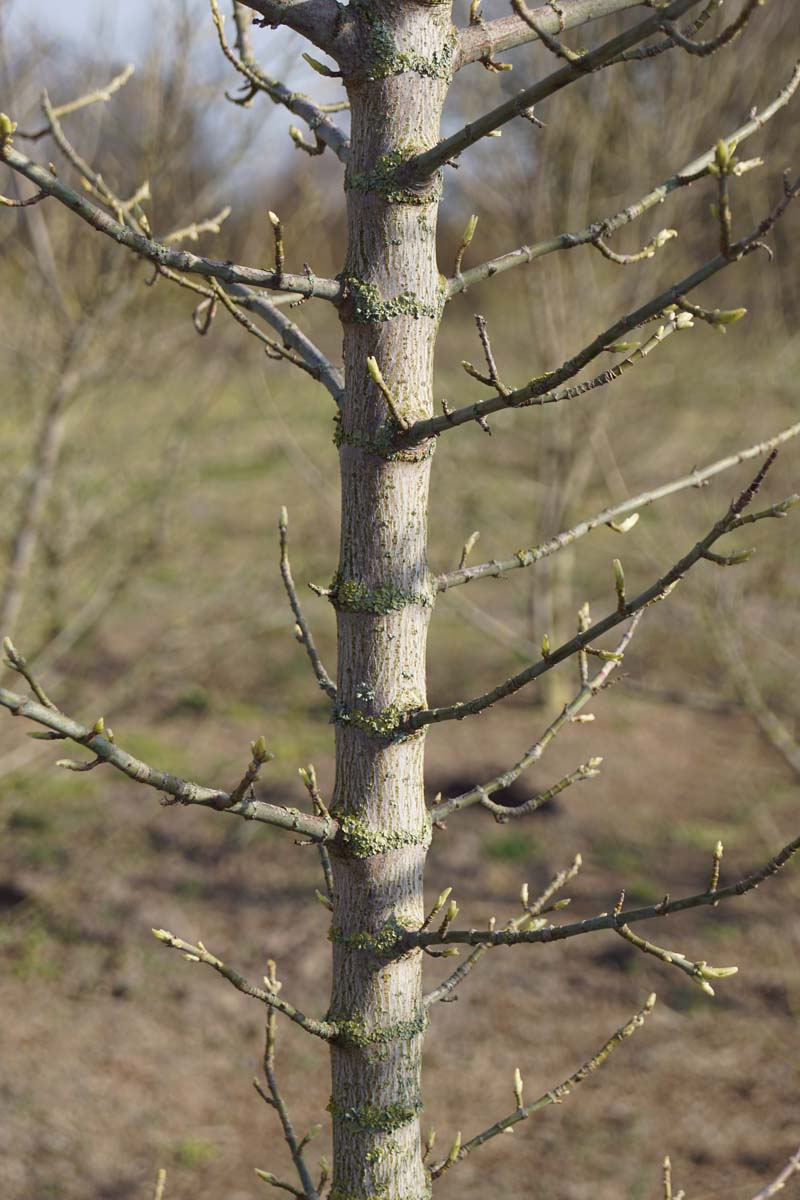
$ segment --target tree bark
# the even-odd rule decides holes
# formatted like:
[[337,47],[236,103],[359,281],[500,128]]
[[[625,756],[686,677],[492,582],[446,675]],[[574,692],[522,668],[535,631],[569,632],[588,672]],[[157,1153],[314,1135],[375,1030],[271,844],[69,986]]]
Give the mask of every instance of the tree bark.
[[[436,144],[456,43],[450,3],[362,0],[353,4],[357,51],[344,74],[352,112],[351,150],[346,179],[348,221],[343,322],[346,384],[336,435],[340,448],[342,514],[340,556],[331,596],[338,618],[337,761],[333,806],[345,829],[346,844],[334,859],[333,978],[330,1016],[344,1032],[332,1048],[332,1100],[334,1167],[332,1200],[416,1200],[430,1193],[429,1177],[420,1156],[421,1056],[426,1021],[421,988],[422,961],[419,952],[392,960],[381,949],[399,927],[419,927],[423,918],[423,869],[431,832],[424,796],[424,737],[415,735],[399,740],[392,732],[402,711],[425,704],[426,635],[434,595],[427,564],[427,505],[432,442],[394,453],[388,443],[400,425],[431,414],[433,349],[445,296],[435,260],[439,182],[406,192],[390,178],[399,161]],[[367,366],[374,357],[385,385],[383,392]]]

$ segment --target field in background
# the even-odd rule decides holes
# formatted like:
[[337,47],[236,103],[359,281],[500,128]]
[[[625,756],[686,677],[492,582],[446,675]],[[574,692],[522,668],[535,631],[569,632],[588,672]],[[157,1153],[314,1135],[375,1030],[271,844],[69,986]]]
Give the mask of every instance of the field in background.
[[[326,584],[334,569],[338,502],[330,399],[218,319],[205,340],[191,330],[191,299],[142,283],[149,274],[46,205],[0,218],[4,466],[0,515],[4,543],[12,539],[38,429],[63,373],[70,331],[84,323],[88,372],[65,407],[64,438],[40,543],[14,639],[39,660],[58,702],[87,721],[102,713],[122,744],[156,766],[226,787],[240,777],[252,738],[263,732],[277,757],[264,776],[264,796],[302,805],[297,767],[313,760],[329,793],[332,728],[293,632],[277,569],[277,512],[288,503],[295,579]],[[56,755],[9,718],[0,721],[1,1189],[7,1200],[117,1200],[145,1196],[157,1166],[169,1168],[168,1200],[239,1200],[259,1193],[250,1166],[289,1173],[273,1119],[248,1084],[258,1067],[261,1011],[211,974],[165,953],[148,933],[156,925],[206,944],[256,981],[272,955],[291,999],[322,1013],[327,995],[326,913],[312,897],[319,882],[316,855],[269,830],[172,807],[105,771],[74,777],[52,767]],[[651,937],[719,965],[741,965],[714,1000],[605,933],[562,946],[495,951],[465,984],[458,1004],[437,1006],[427,1052],[426,1114],[445,1148],[458,1127],[468,1136],[511,1110],[514,1067],[520,1066],[530,1098],[568,1076],[655,989],[661,998],[651,1022],[572,1097],[472,1156],[439,1185],[443,1200],[493,1190],[520,1200],[537,1184],[542,1200],[648,1200],[659,1195],[659,1162],[668,1151],[690,1200],[748,1200],[797,1145],[800,879],[793,868],[742,902],[653,926]],[[702,887],[717,837],[726,843],[725,880],[759,863],[797,832],[797,781],[741,707],[718,640],[736,644],[771,708],[798,733],[798,517],[758,526],[756,559],[734,573],[703,563],[671,598],[646,614],[619,685],[597,700],[595,724],[573,726],[525,781],[531,795],[597,753],[604,773],[522,823],[500,828],[483,812],[452,818],[430,856],[430,894],[452,884],[468,925],[512,915],[522,881],[536,889],[581,851],[586,867],[570,889],[576,917],[610,908],[622,885],[635,903]],[[701,301],[752,310],[725,338],[702,327],[676,337],[616,385],[561,407],[498,415],[490,439],[474,426],[439,439],[431,502],[433,570],[456,565],[464,538],[481,529],[475,560],[510,554],[607,505],[761,439],[798,419],[797,212],[779,234],[777,264],[753,260],[726,273]],[[482,215],[471,261],[617,210],[775,94],[798,54],[786,3],[774,0],[757,29],[710,74],[682,60],[627,84],[592,79],[593,92],[544,113],[548,128],[511,133],[459,175],[444,215],[443,270],[471,210]],[[625,538],[603,527],[544,565],[442,596],[432,622],[429,696],[435,703],[474,695],[531,659],[544,635],[567,637],[586,598],[598,615],[614,606],[612,557],[623,557],[631,591],[654,580],[703,534],[750,475],[745,468],[647,510]],[[549,367],[715,247],[705,184],[673,199],[613,246],[632,251],[665,224],[681,232],[653,261],[621,271],[587,250],[552,257],[453,302],[440,343],[437,395],[460,403],[482,392],[456,365],[479,354],[471,313],[486,313],[503,373],[513,385]],[[203,127],[187,115],[202,98],[190,78],[157,101],[163,65],[151,64],[150,90],[121,94],[114,125],[75,122],[108,170],[153,175],[164,229],[215,210],[225,191],[197,199],[209,165]],[[296,158],[285,181],[237,194],[234,215],[206,252],[260,263],[269,252],[264,208],[286,215],[290,266],[311,255],[318,273],[335,272],[339,218],[326,207],[337,165]],[[519,757],[565,694],[550,684],[468,723],[434,728],[429,737],[430,796],[479,781]],[[738,228],[750,228],[780,193],[780,172],[796,150],[794,112],[748,147],[768,160],[733,193]],[[322,1119],[328,1092],[323,1050],[287,1029],[278,1059],[298,1126]],[[800,443],[783,451],[767,492],[772,500],[798,489]],[[333,665],[333,616],[309,591],[305,606],[327,663]],[[331,314],[307,304],[295,314],[336,355],[338,335]],[[17,47],[17,87],[30,96],[46,66],[70,75],[53,57],[28,64]],[[508,80],[471,75],[473,109]],[[231,129],[243,139],[258,110],[230,110]]]

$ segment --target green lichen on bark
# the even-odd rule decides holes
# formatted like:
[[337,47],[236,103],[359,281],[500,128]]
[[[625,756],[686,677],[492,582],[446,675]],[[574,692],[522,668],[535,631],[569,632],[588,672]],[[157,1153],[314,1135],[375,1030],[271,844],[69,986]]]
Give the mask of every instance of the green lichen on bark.
[[417,188],[404,187],[400,180],[399,171],[403,164],[413,158],[422,148],[407,144],[379,157],[371,170],[360,172],[353,172],[348,169],[345,175],[345,190],[378,195],[388,202],[393,203],[423,206],[441,199],[443,184],[440,176],[435,177],[429,188],[421,191]]
[[457,31],[452,27],[441,48],[428,56],[415,50],[400,51],[390,24],[375,13],[371,0],[351,0],[351,7],[359,13],[363,21],[366,33],[365,62],[364,70],[366,78],[373,81],[412,72],[423,78],[448,80],[452,78],[458,39]]
[[398,1022],[388,1026],[370,1029],[365,1022],[356,1020],[336,1020],[337,1040],[341,1043],[349,1044],[364,1048],[402,1040],[409,1040],[426,1031],[428,1024],[428,1013],[424,1010],[414,1018]]
[[348,947],[353,950],[372,954],[380,958],[389,959],[397,955],[400,949],[403,937],[414,922],[403,922],[399,915],[395,915],[383,924],[378,933],[374,934],[364,931],[347,934],[332,926],[327,936],[331,942]]
[[376,286],[352,276],[345,276],[343,280],[348,298],[352,301],[352,319],[358,323],[372,324],[385,322],[399,316],[411,316],[417,319],[425,317],[436,320],[440,317],[444,302],[444,296],[435,304],[426,302],[413,292],[404,291],[389,300],[384,300]]
[[420,1097],[409,1103],[397,1103],[381,1106],[369,1103],[349,1108],[342,1108],[331,1099],[326,1109],[332,1114],[364,1131],[390,1133],[408,1124],[417,1118],[423,1107]]
[[365,822],[356,816],[345,816],[339,819],[339,840],[337,846],[337,852],[342,846],[349,858],[365,859],[409,846],[428,846],[431,840],[432,828],[430,817],[427,813],[422,828],[418,830],[399,831],[371,830]]
[[341,427],[342,422],[341,413],[337,412],[334,417],[334,430],[333,441],[335,446],[349,445],[361,449],[386,461],[411,462],[418,463],[426,461],[431,458],[435,450],[435,438],[414,446],[405,448],[393,448],[393,440],[398,432],[396,424],[386,420],[380,427],[375,438],[371,439],[359,432],[345,433]]
[[424,591],[404,590],[389,582],[370,588],[359,580],[343,579],[337,571],[332,580],[328,597],[333,607],[340,611],[368,613],[383,615],[398,611],[412,605],[431,607],[434,602],[435,595],[432,588]]

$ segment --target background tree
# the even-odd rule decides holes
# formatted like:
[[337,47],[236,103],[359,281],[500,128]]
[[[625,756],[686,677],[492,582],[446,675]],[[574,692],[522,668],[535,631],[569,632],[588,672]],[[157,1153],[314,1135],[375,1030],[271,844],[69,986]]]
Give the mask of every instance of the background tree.
[[[539,120],[531,106],[606,65],[677,47],[704,58],[740,33],[756,5],[749,4],[708,43],[696,40],[718,6],[676,0],[595,49],[576,55],[558,39],[568,28],[633,4],[564,4],[487,23],[473,7],[471,24],[458,35],[448,5],[261,5],[266,22],[288,24],[336,59],[352,106],[350,137],[335,127],[328,113],[268,78],[252,60],[246,15],[237,7],[236,49],[226,41],[220,14],[213,9],[223,48],[246,80],[245,100],[260,89],[308,123],[317,142],[347,161],[348,252],[341,278],[286,272],[283,223],[271,213],[276,267],[268,271],[200,257],[153,239],[142,201],[123,201],[70,144],[53,109],[45,116],[60,148],[86,182],[84,196],[16,149],[21,136],[6,117],[2,158],[39,188],[32,200],[54,195],[86,221],[200,294],[195,320],[203,331],[223,308],[268,348],[322,381],[336,402],[342,483],[342,538],[338,571],[325,593],[336,610],[339,642],[336,686],[323,668],[297,598],[288,564],[286,517],[280,523],[282,571],[299,632],[337,725],[337,776],[329,804],[320,794],[312,770],[305,774],[315,813],[264,803],[251,791],[268,756],[264,739],[255,739],[249,768],[231,791],[200,787],[151,768],[118,747],[102,723],[81,727],[55,708],[12,643],[7,648],[11,666],[29,681],[35,700],[2,690],[4,705],[93,750],[94,761],[66,766],[81,770],[107,762],[179,801],[221,809],[300,833],[320,846],[333,916],[333,996],[324,1020],[308,1019],[280,997],[272,970],[264,988],[254,988],[204,949],[160,931],[160,938],[215,968],[265,1003],[269,1012],[266,1097],[278,1110],[299,1173],[298,1195],[318,1194],[285,1112],[273,1071],[274,1014],[281,1011],[308,1032],[329,1042],[333,1066],[334,1192],[337,1196],[424,1195],[429,1184],[487,1140],[564,1093],[557,1088],[528,1106],[516,1077],[514,1113],[426,1166],[419,1152],[419,1077],[427,1008],[450,994],[491,945],[552,941],[605,928],[690,975],[708,992],[712,979],[730,972],[645,943],[629,928],[633,922],[719,901],[749,890],[788,861],[798,842],[734,886],[719,888],[720,851],[715,852],[709,886],[694,896],[614,912],[585,922],[551,926],[543,917],[575,870],[560,873],[536,902],[522,892],[522,912],[503,929],[458,930],[456,905],[445,894],[425,919],[421,878],[431,826],[476,803],[504,821],[534,810],[573,783],[594,776],[600,763],[593,757],[522,806],[510,808],[496,798],[606,686],[646,607],[665,596],[701,558],[732,567],[743,556],[713,549],[720,537],[754,520],[785,515],[795,497],[751,510],[777,446],[797,432],[797,426],[603,512],[532,549],[471,567],[467,545],[455,570],[431,576],[427,568],[426,492],[435,437],[505,410],[570,401],[609,383],[697,322],[724,329],[743,315],[739,309],[701,308],[687,294],[760,246],[799,188],[787,181],[782,198],[742,238],[733,235],[729,190],[752,164],[734,152],[792,97],[797,73],[773,102],[618,215],[468,269],[462,264],[475,224],[470,221],[449,282],[437,273],[435,243],[440,168],[518,115]],[[582,350],[517,390],[502,382],[482,317],[477,326],[487,366],[467,370],[492,392],[490,398],[432,416],[432,351],[444,304],[467,288],[546,253],[588,245],[616,262],[650,257],[670,240],[669,231],[657,232],[641,251],[625,255],[606,244],[611,235],[677,190],[708,175],[715,177],[719,253],[589,340]],[[428,707],[424,658],[428,619],[436,594],[482,577],[495,577],[547,558],[598,526],[614,522],[618,530],[645,504],[769,452],[764,465],[703,538],[633,597],[615,559],[613,611],[597,622],[582,608],[578,635],[557,643],[546,636],[536,662],[469,701]],[[426,726],[478,714],[570,659],[580,664],[580,688],[511,771],[455,797],[424,805],[422,751]],[[496,54],[538,37],[565,65],[439,143],[441,110],[453,71]],[[299,300],[321,298],[336,304],[345,334],[344,370],[337,369],[263,290]],[[449,956],[463,943],[475,948],[452,976],[423,997],[420,952]],[[650,1002],[585,1064],[588,1070],[643,1021]],[[615,365],[574,384],[579,373],[609,352]],[[601,650],[594,642],[620,625],[622,639]],[[697,8],[687,34],[672,23]],[[563,1086],[566,1092],[587,1073],[583,1068]],[[624,340],[648,325],[638,344]],[[279,334],[266,333],[254,315]]]

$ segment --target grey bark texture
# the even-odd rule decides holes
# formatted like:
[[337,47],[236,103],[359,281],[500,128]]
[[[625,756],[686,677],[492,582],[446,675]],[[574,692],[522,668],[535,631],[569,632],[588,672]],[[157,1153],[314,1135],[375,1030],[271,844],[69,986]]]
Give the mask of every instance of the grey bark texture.
[[[433,349],[444,297],[436,263],[437,185],[405,194],[388,177],[399,159],[437,144],[454,40],[450,5],[380,1],[356,5],[357,49],[345,78],[352,111],[351,151],[346,177],[348,228],[345,274],[348,296],[341,309],[347,382],[339,422],[342,510],[340,559],[332,597],[338,616],[338,712],[334,813],[354,830],[347,852],[334,854],[335,889],[333,979],[330,1018],[353,1032],[332,1047],[334,1154],[333,1200],[425,1197],[431,1188],[420,1156],[421,1054],[426,1019],[422,996],[422,955],[416,951],[387,963],[380,956],[380,940],[398,925],[418,927],[423,919],[423,869],[431,831],[424,798],[424,736],[393,741],[381,735],[381,728],[395,723],[395,714],[426,704],[426,640],[433,595],[426,555],[431,444],[392,454],[386,445],[398,426],[366,363],[374,357],[399,418],[410,422],[431,415]],[[430,74],[393,71],[386,54],[432,65]]]

